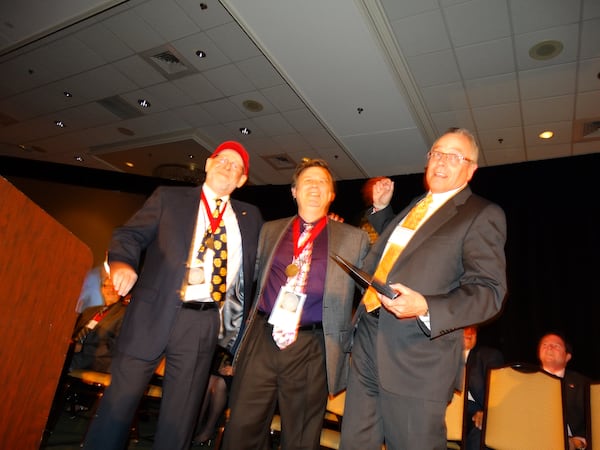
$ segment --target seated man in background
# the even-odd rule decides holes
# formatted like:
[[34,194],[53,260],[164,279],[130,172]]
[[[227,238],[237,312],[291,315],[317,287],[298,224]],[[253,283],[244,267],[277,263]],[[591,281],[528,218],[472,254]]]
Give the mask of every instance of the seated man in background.
[[480,448],[481,433],[486,389],[487,373],[490,369],[499,367],[503,365],[504,361],[503,355],[496,349],[481,345],[477,345],[477,336],[478,328],[475,326],[464,327],[463,333],[466,371],[466,382],[465,391],[468,398],[466,409],[466,438],[465,446],[466,450],[476,450]]
[[553,375],[563,378],[564,397],[566,401],[566,418],[569,440],[569,450],[585,449],[587,445],[587,438],[585,408],[585,393],[589,382],[588,378],[574,371],[565,368],[572,357],[572,350],[570,345],[562,335],[557,333],[548,333],[541,338],[538,345],[538,356],[543,370]]
[[88,307],[79,315],[73,335],[74,348],[69,370],[78,369],[86,369],[109,373],[111,360],[116,344],[116,340],[120,330],[128,300],[122,299],[114,289],[112,282],[108,276],[102,280],[101,289],[104,305]]

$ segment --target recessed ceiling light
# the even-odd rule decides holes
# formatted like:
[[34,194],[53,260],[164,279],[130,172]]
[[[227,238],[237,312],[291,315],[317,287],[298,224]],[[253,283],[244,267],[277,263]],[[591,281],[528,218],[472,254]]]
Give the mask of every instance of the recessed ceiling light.
[[539,134],[539,137],[542,139],[549,139],[553,137],[554,133],[551,131],[547,130]]
[[560,41],[554,40],[545,40],[547,41],[542,41],[536,44],[529,49],[529,54],[532,59],[539,60],[548,60],[553,58],[557,56],[561,53],[563,49],[563,45]]
[[205,52],[201,50],[197,50],[196,53],[195,53],[197,57],[202,58],[206,57],[206,52]]
[[138,99],[138,103],[141,107],[145,108],[149,108],[151,105],[151,103],[145,99]]
[[61,128],[64,128],[66,125],[61,120],[57,120],[53,122],[55,123],[55,125]]
[[259,112],[263,110],[264,109],[263,105],[259,102],[255,100],[244,100],[242,104],[245,109],[252,112]]
[[192,154],[188,154],[188,158],[191,159],[195,158],[194,157],[194,155]]
[[134,167],[134,163],[130,162],[125,162],[125,164],[126,166],[131,168]]
[[73,96],[72,95],[70,92],[66,91],[63,92],[63,93],[65,97],[69,98]]
[[74,158],[76,161],[80,162],[84,162],[84,158],[83,157],[79,155],[75,155]]
[[206,3],[200,3],[199,5],[201,9],[202,10],[206,10],[208,7]]
[[239,130],[242,135],[247,135],[251,134],[251,130],[250,129],[246,127],[243,127],[239,129]]

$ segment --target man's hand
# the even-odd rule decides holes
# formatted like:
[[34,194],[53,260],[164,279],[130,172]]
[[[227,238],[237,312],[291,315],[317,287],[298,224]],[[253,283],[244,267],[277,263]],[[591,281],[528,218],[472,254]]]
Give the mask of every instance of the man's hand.
[[134,269],[128,264],[121,262],[110,262],[110,275],[115,291],[121,296],[127,295],[136,282],[138,277],[138,276]]
[[472,420],[475,427],[481,430],[482,429],[483,415],[483,411],[478,411],[472,416]]
[[373,187],[373,207],[379,210],[383,209],[388,206],[391,201],[394,189],[394,182],[389,178],[384,178],[376,182]]
[[419,293],[399,283],[389,285],[401,295],[392,300],[387,297],[380,295],[380,300],[383,306],[391,313],[398,318],[406,318],[424,315],[428,313],[428,306],[424,297]]

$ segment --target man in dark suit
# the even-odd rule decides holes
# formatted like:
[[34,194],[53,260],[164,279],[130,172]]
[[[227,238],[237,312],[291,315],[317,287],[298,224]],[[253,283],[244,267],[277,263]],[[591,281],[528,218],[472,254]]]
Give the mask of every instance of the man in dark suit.
[[577,372],[567,369],[567,365],[572,357],[572,350],[570,345],[561,333],[548,333],[540,339],[538,347],[538,356],[543,370],[563,379],[562,384],[566,401],[566,420],[568,428],[569,450],[585,449],[587,445],[586,415],[585,400],[586,392],[590,380]]
[[[468,184],[477,167],[478,147],[471,133],[463,129],[451,129],[435,141],[429,153],[425,179],[429,194],[413,209],[412,204],[391,220],[365,259],[365,270],[379,275],[400,295],[394,299],[378,295],[369,287],[357,311],[357,323],[342,431],[341,449],[378,449],[384,440],[390,449],[425,448],[429,450],[446,448],[445,411],[455,389],[462,389],[463,359],[463,327],[490,319],[501,310],[506,290],[505,257],[506,224],[504,214],[500,207],[472,193]],[[389,219],[389,208],[375,214],[372,221]],[[376,300],[382,306],[367,313],[366,300],[372,309]],[[392,249],[396,249],[396,256],[388,257]]]
[[[230,198],[230,194],[247,181],[249,164],[248,154],[242,145],[231,140],[219,145],[205,164],[206,179],[201,187],[159,187],[138,212],[122,227],[115,230],[108,254],[111,276],[118,294],[125,295],[132,289],[131,302],[126,313],[118,342],[118,351],[111,366],[112,380],[106,391],[85,442],[85,448],[105,450],[124,448],[135,410],[159,361],[166,356],[166,367],[163,382],[163,393],[153,448],[168,450],[188,449],[191,443],[195,422],[206,386],[221,325],[220,310],[226,310],[231,297],[241,296],[246,302],[251,298],[257,242],[262,220],[257,207]],[[219,238],[224,227],[227,235],[226,253],[218,247],[223,244]],[[222,257],[227,263],[215,269]],[[230,318],[223,318],[223,322],[231,324]],[[144,251],[145,255],[142,266],[140,257]]]
[[467,396],[465,446],[466,450],[480,450],[481,432],[486,390],[487,374],[490,369],[499,367],[503,365],[504,359],[502,353],[496,349],[489,347],[477,344],[477,333],[478,331],[476,326],[464,327],[463,333],[466,364],[466,382],[465,391]]
[[278,404],[282,427],[282,449],[319,449],[319,441],[328,393],[337,393],[346,387],[350,341],[353,328],[351,323],[354,282],[330,257],[336,253],[359,266],[369,247],[368,234],[357,228],[327,218],[329,207],[335,196],[333,176],[324,160],[306,160],[296,169],[291,190],[299,208],[296,216],[265,223],[261,231],[258,253],[258,293],[234,365],[234,375],[230,398],[231,413],[224,435],[222,450],[257,450],[266,448],[272,416]]

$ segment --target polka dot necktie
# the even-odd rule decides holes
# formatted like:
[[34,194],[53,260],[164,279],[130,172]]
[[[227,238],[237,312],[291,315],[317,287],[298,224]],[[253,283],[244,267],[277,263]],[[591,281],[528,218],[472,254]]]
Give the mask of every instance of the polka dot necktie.
[[[225,300],[226,286],[227,264],[227,241],[226,230],[223,218],[221,218],[220,222],[213,234],[213,243],[214,249],[213,268],[211,282],[210,296],[215,302],[220,303]],[[216,207],[212,214],[213,218],[218,218],[220,213],[221,199],[216,199]]]

